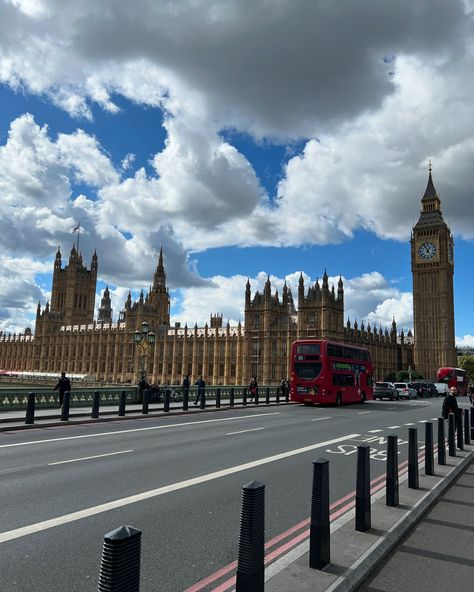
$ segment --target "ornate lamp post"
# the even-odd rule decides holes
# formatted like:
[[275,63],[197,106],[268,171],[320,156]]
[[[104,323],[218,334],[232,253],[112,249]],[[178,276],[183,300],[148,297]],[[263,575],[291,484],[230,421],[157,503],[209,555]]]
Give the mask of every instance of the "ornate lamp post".
[[412,380],[412,369],[411,365],[408,366],[409,382],[413,381]]
[[139,380],[145,377],[145,360],[146,352],[149,346],[155,344],[155,333],[150,331],[149,322],[144,321],[141,326],[141,330],[134,331],[134,344],[137,346],[140,353]]

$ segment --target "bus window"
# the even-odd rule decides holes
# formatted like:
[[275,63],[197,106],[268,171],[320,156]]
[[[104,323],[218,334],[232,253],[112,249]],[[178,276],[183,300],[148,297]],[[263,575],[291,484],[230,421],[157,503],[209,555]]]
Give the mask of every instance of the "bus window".
[[318,362],[299,362],[294,364],[294,371],[296,375],[299,379],[306,380],[312,380],[316,379],[319,375],[322,368],[322,364]]

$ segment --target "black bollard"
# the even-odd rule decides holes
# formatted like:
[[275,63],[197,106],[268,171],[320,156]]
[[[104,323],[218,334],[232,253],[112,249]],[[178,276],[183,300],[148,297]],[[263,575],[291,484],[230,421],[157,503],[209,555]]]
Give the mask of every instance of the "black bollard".
[[265,403],[268,404],[270,403],[270,388],[268,387],[266,387],[265,394]]
[[470,432],[470,436],[472,441],[474,441],[474,405],[470,410],[470,427],[471,425]]
[[148,414],[149,412],[149,406],[150,390],[148,389],[144,389],[143,393],[142,408],[142,414]]
[[31,392],[28,395],[27,405],[25,419],[25,424],[32,424],[34,423],[35,413],[35,393]]
[[93,395],[91,418],[95,419],[99,418],[100,396],[100,393],[96,390]]
[[329,504],[329,460],[322,458],[313,461],[313,476],[310,529],[309,567],[315,569],[321,569],[330,563],[330,527]]
[[277,388],[276,391],[276,403],[279,404],[280,402],[280,388]]
[[409,440],[408,445],[408,487],[414,489],[418,489],[419,487],[418,453],[417,431],[417,427],[408,427],[408,436]]
[[396,507],[399,503],[399,486],[398,463],[398,436],[395,434],[390,434],[387,438],[387,457],[386,480],[386,506]]
[[463,425],[463,421],[462,410],[460,409],[457,414],[456,420],[457,438],[457,448],[460,450],[464,450],[464,442]]
[[470,430],[469,409],[465,409],[464,412],[464,443],[467,445],[471,445]]
[[365,532],[371,528],[371,504],[370,481],[370,446],[366,444],[362,444],[357,447],[357,465],[356,488],[355,523],[355,529],[361,532]]
[[434,475],[434,462],[433,439],[433,426],[432,422],[426,422],[425,425],[425,475],[431,476]]
[[450,413],[448,417],[448,452],[449,456],[456,457],[455,436],[455,418],[453,413]]
[[140,571],[141,531],[130,526],[123,526],[103,536],[104,540],[99,577],[98,592],[139,592],[140,588]]
[[64,393],[63,404],[61,408],[61,421],[67,421],[69,420],[70,400],[70,392],[68,391]]
[[440,417],[438,419],[438,465],[446,465],[446,456],[445,433],[445,422],[444,418]]
[[119,405],[118,416],[122,416],[121,417],[125,416],[126,400],[126,393],[125,391],[121,391],[119,401]]
[[285,389],[285,400],[288,404],[289,400],[290,389],[288,385]]
[[216,390],[216,408],[220,408],[221,406],[221,389],[218,387]]
[[205,389],[202,389],[202,392],[200,398],[200,409],[205,409],[206,405],[206,398]]
[[259,403],[259,387],[257,387],[255,391],[255,397],[254,402],[255,400],[255,405],[258,405]]
[[189,389],[187,388],[186,387],[183,391],[183,408],[182,406],[183,411],[187,411],[189,406]]
[[264,494],[265,486],[257,481],[253,481],[243,486],[239,544],[236,579],[236,592],[264,592],[264,537],[265,519]]
[[170,408],[170,393],[168,388],[165,388],[164,399],[163,411],[165,412],[169,412]]
[[230,407],[234,407],[234,399],[235,395],[234,393],[234,389],[233,386],[230,390],[229,405]]
[[243,387],[242,392],[242,405],[247,405],[247,388],[245,387]]

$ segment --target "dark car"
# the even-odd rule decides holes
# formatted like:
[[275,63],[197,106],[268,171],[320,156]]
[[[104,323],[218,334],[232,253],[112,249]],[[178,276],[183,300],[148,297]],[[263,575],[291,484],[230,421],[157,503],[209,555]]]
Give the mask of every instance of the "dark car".
[[376,382],[374,386],[373,392],[373,396],[374,400],[378,399],[387,398],[391,400],[399,400],[399,395],[398,391],[391,383],[387,382]]
[[433,382],[429,381],[419,381],[412,383],[413,387],[417,390],[418,397],[429,398],[434,396],[438,396],[438,392]]

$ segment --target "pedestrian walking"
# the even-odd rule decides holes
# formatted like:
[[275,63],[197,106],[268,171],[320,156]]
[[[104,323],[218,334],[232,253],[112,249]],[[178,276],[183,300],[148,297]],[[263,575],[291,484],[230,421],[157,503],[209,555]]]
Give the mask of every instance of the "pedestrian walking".
[[457,388],[453,386],[449,390],[443,401],[442,410],[442,416],[444,419],[448,419],[449,413],[453,413],[455,415],[456,421],[458,416],[460,412],[456,398],[458,393]]
[[252,377],[249,384],[250,402],[251,402],[255,399],[257,392],[257,390],[258,386],[256,377]]
[[194,405],[196,405],[202,400],[200,399],[204,397],[205,392],[205,388],[206,384],[202,376],[200,376],[200,378],[196,381],[195,385],[197,386],[197,394],[195,402],[194,400]]
[[65,392],[71,392],[71,385],[70,381],[65,372],[61,372],[61,376],[53,390],[54,391],[59,390],[59,408],[63,407],[64,396]]
[[150,384],[146,381],[145,376],[145,374],[142,374],[140,380],[138,384],[139,392],[139,401],[137,402],[142,403],[143,401],[143,394],[145,390],[150,389]]
[[281,381],[280,385],[281,395],[284,400],[286,398],[287,388],[287,381],[284,377]]

